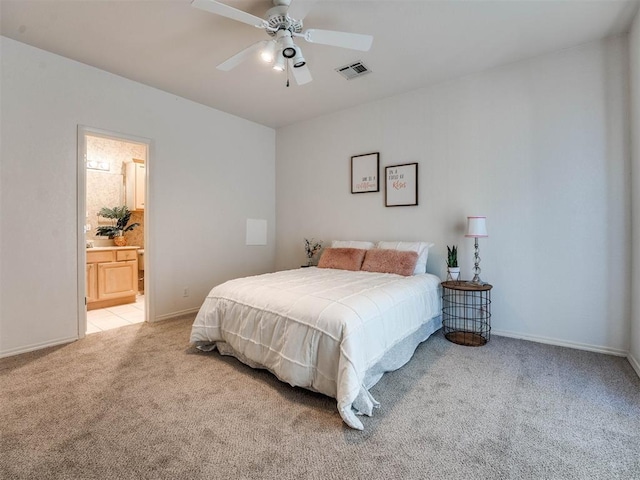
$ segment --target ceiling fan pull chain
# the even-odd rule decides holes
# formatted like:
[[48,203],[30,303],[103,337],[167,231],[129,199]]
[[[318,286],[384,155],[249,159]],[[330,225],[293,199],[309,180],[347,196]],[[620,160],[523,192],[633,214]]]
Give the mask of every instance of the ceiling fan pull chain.
[[291,63],[287,60],[286,62],[285,60],[286,70],[286,74],[287,80],[286,85],[287,89],[290,85],[290,77],[289,79],[290,71],[290,67],[289,63]]

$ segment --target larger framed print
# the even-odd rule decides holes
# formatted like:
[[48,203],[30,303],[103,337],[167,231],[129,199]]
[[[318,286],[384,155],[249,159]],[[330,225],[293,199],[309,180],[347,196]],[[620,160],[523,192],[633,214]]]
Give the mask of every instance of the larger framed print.
[[411,206],[418,205],[418,187],[417,183],[418,163],[409,163],[411,164],[395,165],[385,167],[386,188],[385,189],[385,206],[389,207],[398,206]]
[[351,194],[359,193],[376,192],[380,191],[379,176],[379,153],[370,153],[351,157]]

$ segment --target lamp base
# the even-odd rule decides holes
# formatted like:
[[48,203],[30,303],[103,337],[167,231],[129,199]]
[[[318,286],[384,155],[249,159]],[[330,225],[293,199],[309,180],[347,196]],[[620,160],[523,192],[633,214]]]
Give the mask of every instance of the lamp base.
[[480,270],[479,264],[481,260],[479,254],[478,238],[475,236],[474,247],[474,261],[475,261],[473,270],[474,276],[470,283],[477,285],[483,285],[487,282],[483,282],[480,278],[481,268]]

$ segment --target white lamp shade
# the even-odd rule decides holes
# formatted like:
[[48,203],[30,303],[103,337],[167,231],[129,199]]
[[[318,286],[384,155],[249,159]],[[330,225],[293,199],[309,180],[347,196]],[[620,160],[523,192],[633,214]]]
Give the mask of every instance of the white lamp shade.
[[488,237],[486,226],[486,216],[471,216],[466,218],[468,219],[466,237]]

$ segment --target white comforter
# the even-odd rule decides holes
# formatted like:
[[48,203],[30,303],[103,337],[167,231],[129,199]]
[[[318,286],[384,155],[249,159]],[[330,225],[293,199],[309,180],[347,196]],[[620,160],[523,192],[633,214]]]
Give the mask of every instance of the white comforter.
[[268,369],[283,381],[337,398],[338,409],[345,422],[352,428],[363,429],[362,424],[355,414],[370,414],[377,403],[368,392],[364,379],[367,370],[378,362],[389,349],[416,331],[426,322],[440,314],[439,278],[429,274],[407,277],[391,274],[324,269],[311,267],[231,280],[212,289],[201,308],[192,327],[191,341],[198,345],[215,344],[221,353],[232,354],[249,365]]

